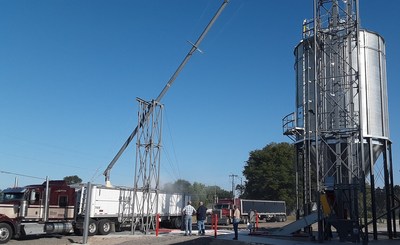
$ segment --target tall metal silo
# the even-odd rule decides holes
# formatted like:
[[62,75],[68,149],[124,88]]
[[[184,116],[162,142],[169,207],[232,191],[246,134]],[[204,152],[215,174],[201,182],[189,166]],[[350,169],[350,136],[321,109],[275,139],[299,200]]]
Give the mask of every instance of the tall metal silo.
[[[391,158],[391,143],[390,139],[386,71],[385,41],[379,34],[359,28],[358,0],[341,1],[337,0],[314,0],[314,18],[303,22],[303,38],[294,50],[296,81],[296,111],[283,118],[284,134],[294,140],[297,152],[296,169],[298,217],[307,215],[313,212],[313,206],[320,210],[318,217],[319,223],[319,239],[333,225],[341,235],[340,239],[357,241],[361,238],[364,242],[368,242],[368,224],[373,223],[374,239],[377,235],[376,225],[378,216],[375,204],[375,186],[374,165],[380,157],[384,174],[384,188],[386,192],[386,214],[388,234],[392,237],[392,225],[395,230],[393,187],[393,176]],[[368,193],[371,193],[372,205],[367,204]]]

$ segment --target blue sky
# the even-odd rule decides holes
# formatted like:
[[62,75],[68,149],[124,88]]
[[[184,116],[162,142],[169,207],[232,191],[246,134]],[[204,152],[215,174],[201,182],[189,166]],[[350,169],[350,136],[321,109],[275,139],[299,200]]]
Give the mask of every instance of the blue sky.
[[[0,170],[38,177],[57,179],[76,174],[86,182],[104,183],[102,173],[137,123],[137,96],[148,101],[156,97],[191,48],[187,41],[195,42],[222,2],[218,0],[191,1],[183,0],[134,1],[130,0],[37,0],[2,0],[0,4]],[[262,148],[272,142],[291,142],[282,133],[282,117],[294,111],[295,86],[293,49],[301,39],[301,26],[303,19],[313,17],[313,1],[232,0],[201,44],[202,53],[196,52],[161,102],[165,105],[161,178],[162,184],[180,179],[212,185],[216,184],[229,191],[231,185],[230,174],[241,174],[250,151]],[[400,2],[395,0],[377,1],[360,1],[361,26],[382,35],[386,41],[390,123],[395,178],[395,184],[400,182],[399,153],[399,82],[400,33],[395,18],[400,10]],[[115,185],[132,185],[135,160],[135,144],[131,144],[111,171],[111,182]],[[0,172],[0,190],[14,184],[14,176]],[[19,177],[20,185],[41,182],[36,179]]]

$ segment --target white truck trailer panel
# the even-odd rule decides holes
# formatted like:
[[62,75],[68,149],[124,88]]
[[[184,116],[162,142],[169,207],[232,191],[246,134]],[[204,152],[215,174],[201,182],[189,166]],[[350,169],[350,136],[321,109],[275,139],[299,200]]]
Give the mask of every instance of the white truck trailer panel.
[[[135,215],[140,214],[143,209],[145,214],[150,209],[150,213],[154,214],[158,213],[162,216],[177,216],[181,215],[182,210],[187,200],[183,194],[173,194],[159,193],[158,198],[158,207],[153,199],[155,199],[155,193],[151,193],[149,199],[143,200],[143,192],[136,192],[136,198],[134,198],[135,192],[131,189],[127,188],[98,186],[94,185],[92,188],[90,217],[107,217],[132,216],[132,204],[135,208]],[[147,205],[152,202],[154,206]],[[156,205],[158,210],[156,211]]]
[[162,193],[160,194],[159,195],[159,199],[158,204],[159,202],[158,209],[158,213],[165,215],[176,216],[177,216],[181,215],[182,211],[183,208],[189,199],[189,197],[181,194],[170,194]]

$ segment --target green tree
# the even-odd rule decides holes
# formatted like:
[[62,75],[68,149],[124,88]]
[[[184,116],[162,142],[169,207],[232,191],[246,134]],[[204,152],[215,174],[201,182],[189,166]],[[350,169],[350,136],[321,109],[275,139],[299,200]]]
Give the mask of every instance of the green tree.
[[231,192],[228,191],[223,189],[218,186],[207,186],[206,189],[207,196],[206,200],[206,204],[211,208],[214,203],[216,203],[217,199],[224,198],[231,198]]
[[293,210],[295,206],[295,172],[294,167],[295,153],[295,149],[293,145],[288,143],[272,143],[259,150],[255,150],[251,152],[249,158],[245,164],[243,174],[246,179],[243,198],[254,199],[277,200],[282,200],[286,201],[287,209],[289,211]]
[[71,185],[72,184],[78,184],[82,183],[82,179],[76,175],[72,175],[74,176],[67,176],[62,179],[67,182],[67,184]]
[[197,182],[194,182],[190,189],[191,199],[193,204],[196,205],[201,201],[206,202],[204,203],[208,202],[207,198],[206,187],[205,185]]
[[173,183],[166,183],[164,186],[163,191],[169,193],[184,193],[191,196],[191,199],[194,206],[197,207],[199,202],[203,201],[205,205],[211,208],[215,202],[217,198],[228,198],[232,196],[229,191],[224,190],[217,186],[207,186],[204,184],[195,181],[192,185],[188,180],[179,179]]
[[190,192],[191,184],[189,181],[181,179],[179,179],[173,183],[166,183],[164,186],[163,191],[167,192],[168,193],[188,193]]

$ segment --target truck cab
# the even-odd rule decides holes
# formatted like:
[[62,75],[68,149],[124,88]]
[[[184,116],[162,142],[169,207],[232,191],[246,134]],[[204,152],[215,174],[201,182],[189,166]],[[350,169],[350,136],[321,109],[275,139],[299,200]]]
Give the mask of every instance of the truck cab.
[[220,203],[214,205],[213,214],[215,214],[217,213],[219,218],[221,222],[227,225],[229,225],[232,221],[232,220],[234,209],[233,205],[230,203]]
[[[18,237],[26,235],[30,235],[52,233],[66,232],[72,229],[72,222],[74,219],[75,193],[75,189],[68,186],[65,181],[49,181],[48,186],[45,181],[42,185],[31,185],[23,187],[17,187],[5,189],[0,198],[0,244],[8,242],[13,237]],[[46,199],[46,193],[48,193],[48,197]]]
[[[218,219],[218,224],[227,225],[229,225],[233,220],[234,207],[233,200],[231,199],[221,199],[217,202],[219,203],[214,204],[212,212],[213,215],[217,215]],[[211,219],[207,222],[210,223],[211,223]]]

